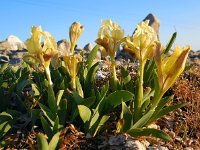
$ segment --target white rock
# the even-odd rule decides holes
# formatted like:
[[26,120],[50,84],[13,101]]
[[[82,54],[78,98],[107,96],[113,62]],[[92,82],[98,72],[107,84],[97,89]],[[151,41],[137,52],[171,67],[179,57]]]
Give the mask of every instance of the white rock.
[[17,50],[25,48],[24,47],[24,43],[17,37],[13,35],[10,35],[6,40],[10,46],[10,50]]
[[131,140],[127,140],[125,145],[126,149],[127,150],[146,150],[146,148],[140,141],[136,140],[135,141]]

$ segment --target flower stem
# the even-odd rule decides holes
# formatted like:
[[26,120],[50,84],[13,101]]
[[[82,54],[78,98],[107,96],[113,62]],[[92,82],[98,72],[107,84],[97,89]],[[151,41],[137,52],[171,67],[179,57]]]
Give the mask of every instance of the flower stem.
[[49,67],[46,67],[45,70],[47,78],[49,85],[52,85],[53,84],[51,80],[51,76]]
[[118,90],[117,89],[117,84],[118,78],[117,80],[116,70],[114,57],[111,57],[111,61],[112,73],[112,79],[111,80],[113,92],[114,91]]
[[74,77],[72,77],[71,82],[72,89],[75,91],[76,89],[76,84],[75,79],[76,81],[76,76]]
[[134,120],[136,121],[140,119],[141,115],[141,109],[143,97],[143,82],[144,70],[145,62],[141,60],[140,61],[139,76],[138,92],[137,95],[136,99],[134,103]]

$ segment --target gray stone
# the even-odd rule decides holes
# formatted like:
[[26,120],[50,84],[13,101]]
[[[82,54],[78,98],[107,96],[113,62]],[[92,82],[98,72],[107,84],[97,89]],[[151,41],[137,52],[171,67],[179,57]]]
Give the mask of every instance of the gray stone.
[[64,39],[65,40],[61,40],[57,42],[58,50],[58,54],[59,56],[66,55],[70,53],[70,49],[71,45],[69,41],[68,43],[68,41]]
[[126,138],[126,136],[121,134],[122,135],[116,136],[112,136],[110,137],[108,142],[110,146],[111,144],[111,146],[114,145],[119,145],[125,142]]
[[85,45],[83,49],[87,51],[91,51],[93,48],[92,44],[90,43],[89,43]]
[[23,42],[17,37],[12,35],[11,35],[4,41],[0,42],[0,63],[5,63],[7,62],[13,65],[17,65],[22,62],[22,56],[28,51],[25,48],[25,46]]
[[25,48],[25,46],[23,42],[17,37],[13,35],[11,35],[4,41],[0,42],[0,50],[20,50]]
[[146,150],[146,148],[140,141],[136,140],[135,141],[131,140],[127,140],[125,144],[126,150]]

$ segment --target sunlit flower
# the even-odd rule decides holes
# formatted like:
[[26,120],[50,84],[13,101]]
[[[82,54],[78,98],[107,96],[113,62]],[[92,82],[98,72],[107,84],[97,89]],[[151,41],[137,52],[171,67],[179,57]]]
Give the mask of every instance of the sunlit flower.
[[124,31],[119,25],[115,23],[110,20],[105,20],[107,21],[102,20],[102,25],[99,30],[98,33],[98,40],[97,38],[96,43],[104,47],[107,52],[109,55],[109,56],[113,58],[115,55],[115,53],[118,47],[119,47],[120,41],[123,37],[124,35]]
[[133,56],[141,61],[146,61],[144,60],[150,59],[154,56],[156,48],[156,41],[158,41],[156,33],[153,28],[148,25],[149,24],[149,20],[145,20],[147,21],[142,22],[137,25],[137,28],[134,34],[130,37],[126,37],[124,41],[125,41],[124,48],[126,51],[130,52]]
[[64,59],[65,66],[71,78],[71,82],[72,86],[75,90],[76,87],[75,82],[76,75],[77,75],[80,64],[82,61],[82,56],[80,54],[77,54],[73,55],[69,55],[63,56],[63,61]]
[[161,51],[162,53],[161,46],[160,44],[159,44],[156,51],[155,60],[158,70],[158,74],[159,84],[162,92],[165,93],[174,83],[180,74],[184,71],[185,65],[190,48],[189,46],[185,46],[184,48],[181,48],[178,46],[177,45],[173,53],[168,57],[166,57],[162,58]]
[[[27,63],[31,63],[30,59],[31,60],[33,60],[36,64],[36,62],[40,64],[43,67],[47,74],[50,84],[52,84],[50,77],[49,67],[50,63],[52,57],[57,54],[57,44],[55,40],[52,35],[48,32],[44,31],[44,33],[39,25],[38,27],[33,26],[32,29],[31,38],[28,39],[25,43],[29,53],[24,56],[23,58]],[[43,37],[43,42],[42,40]]]
[[76,45],[78,40],[84,29],[84,27],[78,22],[74,22],[71,26],[69,31],[69,35],[71,44],[71,51],[73,54],[75,46]]

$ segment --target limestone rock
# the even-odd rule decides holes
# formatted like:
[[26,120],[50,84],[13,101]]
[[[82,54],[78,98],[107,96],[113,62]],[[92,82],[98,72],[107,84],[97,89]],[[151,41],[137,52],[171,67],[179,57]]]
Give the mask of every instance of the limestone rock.
[[25,48],[25,46],[23,42],[17,37],[13,35],[11,35],[4,41],[0,42],[0,50],[21,50]]
[[25,48],[25,44],[17,37],[13,35],[11,35],[4,41],[0,42],[0,64],[7,63],[9,63],[13,65],[17,65],[22,62],[22,56],[28,51]]
[[92,44],[90,43],[89,43],[85,45],[83,49],[87,51],[91,51],[93,48]]
[[57,42],[58,50],[58,52],[59,56],[64,55],[66,55],[70,53],[70,49],[71,45],[69,41],[68,43],[68,41],[64,39],[65,40],[61,40]]

